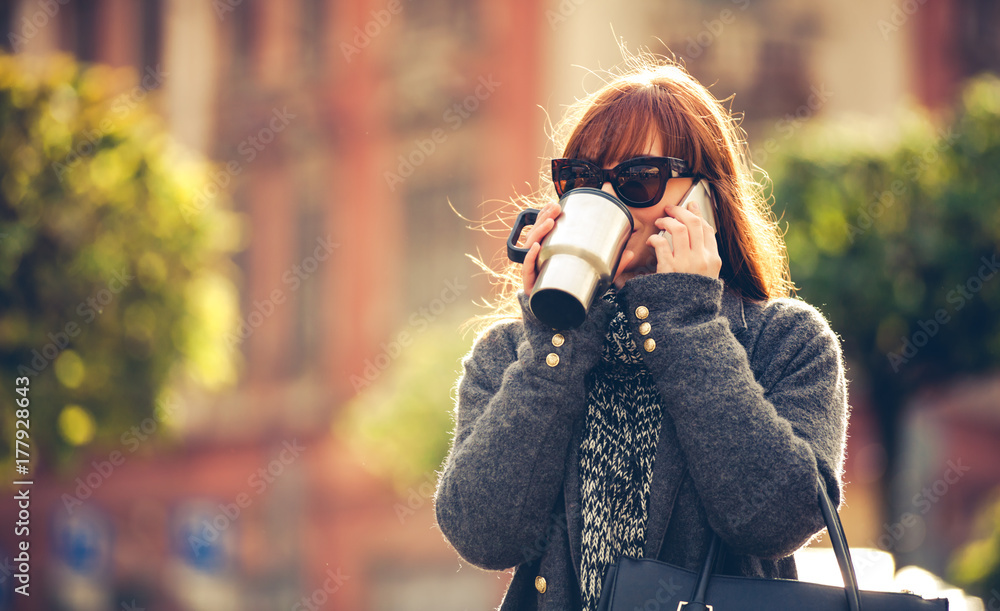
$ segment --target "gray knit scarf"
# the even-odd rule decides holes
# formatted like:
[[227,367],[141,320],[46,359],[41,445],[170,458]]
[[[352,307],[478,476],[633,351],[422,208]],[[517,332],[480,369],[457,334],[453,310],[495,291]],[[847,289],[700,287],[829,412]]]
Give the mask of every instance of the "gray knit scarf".
[[[606,569],[622,555],[639,558],[643,556],[650,484],[662,417],[662,409],[659,392],[628,329],[625,315],[619,307],[609,326],[602,359],[590,374],[586,430],[580,453],[581,492],[583,509],[581,575],[581,592],[584,611],[593,611],[597,606]],[[616,291],[613,287],[602,297],[618,306]]]

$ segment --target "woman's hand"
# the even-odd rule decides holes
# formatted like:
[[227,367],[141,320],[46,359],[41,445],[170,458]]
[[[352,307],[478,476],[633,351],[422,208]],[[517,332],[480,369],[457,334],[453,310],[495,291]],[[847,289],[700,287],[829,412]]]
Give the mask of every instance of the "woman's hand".
[[540,249],[540,243],[555,225],[555,220],[561,213],[561,207],[556,203],[550,203],[543,206],[526,237],[524,246],[529,250],[525,256],[522,269],[522,280],[525,293],[529,295],[537,278],[536,262]]
[[[525,246],[528,250],[523,263],[522,272],[522,280],[524,292],[529,295],[537,278],[537,271],[536,266],[538,255],[540,251],[540,243],[554,227],[556,218],[561,214],[561,207],[555,203],[549,203],[544,206],[539,213],[534,224],[527,234],[525,241]],[[615,279],[616,280],[628,266],[636,254],[630,251],[625,251],[619,263]]]
[[655,250],[657,261],[656,273],[667,273],[674,272],[699,274],[718,279],[722,264],[715,235],[716,231],[700,216],[699,204],[692,201],[688,206],[694,210],[688,210],[675,206],[669,206],[664,210],[668,216],[655,220],[655,226],[670,233],[673,243],[673,251],[666,238],[656,234],[649,237],[646,243]]

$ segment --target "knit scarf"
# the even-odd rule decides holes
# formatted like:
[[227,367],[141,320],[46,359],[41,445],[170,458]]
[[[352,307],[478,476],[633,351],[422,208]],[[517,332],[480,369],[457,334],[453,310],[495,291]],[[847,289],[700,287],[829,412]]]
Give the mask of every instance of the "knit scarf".
[[[586,433],[581,444],[580,458],[582,517],[581,597],[584,611],[594,611],[597,606],[606,569],[623,555],[638,559],[643,556],[650,484],[662,417],[662,408],[658,390],[627,327],[626,315],[619,308],[609,325],[602,359],[589,376],[588,412],[586,419]],[[613,287],[602,297],[618,306],[616,292]]]

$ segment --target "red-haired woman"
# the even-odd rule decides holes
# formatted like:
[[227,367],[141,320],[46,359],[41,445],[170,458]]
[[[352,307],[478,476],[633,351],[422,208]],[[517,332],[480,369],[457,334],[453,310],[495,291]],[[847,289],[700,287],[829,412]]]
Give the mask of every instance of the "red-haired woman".
[[[533,317],[528,304],[540,242],[558,221],[559,207],[551,196],[525,240],[530,249],[522,267],[512,264],[507,273],[518,278],[497,311],[514,315],[482,332],[462,366],[453,446],[440,477],[435,502],[438,526],[459,554],[470,563],[492,571],[517,567],[500,609],[595,609],[606,569],[622,556],[655,558],[694,570],[702,565],[713,530],[723,542],[723,574],[795,579],[794,553],[825,526],[817,502],[819,473],[835,505],[839,505],[848,411],[840,342],[819,310],[791,296],[784,243],[744,154],[746,145],[731,115],[702,85],[675,64],[642,61],[579,103],[566,117],[557,147],[581,169],[568,186],[596,186],[624,200],[636,222],[612,287],[590,308],[583,326],[571,331],[554,330]],[[678,209],[677,202],[696,179],[708,180],[714,193],[716,230],[702,219],[698,209]],[[648,195],[622,194],[614,178],[641,163]],[[660,231],[672,235],[672,248]]]

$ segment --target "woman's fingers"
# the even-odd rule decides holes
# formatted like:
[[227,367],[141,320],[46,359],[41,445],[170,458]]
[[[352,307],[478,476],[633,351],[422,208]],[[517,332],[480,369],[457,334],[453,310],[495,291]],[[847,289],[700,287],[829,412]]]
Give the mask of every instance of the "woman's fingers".
[[530,247],[532,243],[540,242],[551,229],[554,224],[554,217],[557,216],[556,211],[550,206],[554,206],[556,210],[559,210],[558,206],[550,205],[546,205],[539,213],[534,223],[526,236],[525,247]]
[[537,259],[537,255],[540,250],[540,244],[536,242],[530,246],[528,252],[525,256],[522,268],[522,280],[524,289],[526,293],[530,293],[537,277],[537,273],[535,269],[535,264]]
[[670,239],[657,233],[650,236],[645,244],[653,248],[656,258],[656,272],[661,273],[680,271],[678,256],[689,249],[680,249],[679,245],[688,244],[687,230],[685,226],[675,219],[664,217],[655,221],[655,225],[670,235]]
[[678,207],[668,207],[665,211],[668,216],[655,220],[655,226],[670,233],[673,243],[672,249],[666,239],[657,235],[651,236],[647,242],[657,253],[657,272],[675,272],[696,273],[717,278],[721,265],[714,229],[701,217],[697,202],[690,202],[691,210]]
[[540,248],[540,242],[545,238],[555,225],[555,218],[561,214],[561,208],[558,204],[550,203],[543,207],[537,217],[534,224],[527,234],[524,246],[529,249],[522,267],[522,277],[524,292],[529,293],[532,289],[537,276],[536,264]]
[[687,213],[680,219],[688,228],[689,232],[691,249],[695,252],[700,252],[704,247],[704,227],[707,223],[700,217],[700,206],[698,202],[692,201],[688,206],[687,210],[676,208],[678,214]]
[[671,218],[678,222],[683,228],[683,232],[688,238],[684,243],[688,245],[690,249],[697,252],[704,245],[702,227],[704,223],[698,213],[698,204],[692,201],[688,205],[689,209],[678,206],[673,206],[665,208],[665,213]]
[[704,265],[704,274],[713,277],[718,277],[721,269],[721,259],[716,238],[716,230],[710,225],[708,221],[701,217],[701,204],[692,201],[691,207],[694,214],[698,215],[698,222],[701,230],[696,232],[697,236],[692,235],[692,249],[704,255],[698,257],[699,266]]
[[654,222],[656,227],[669,233],[673,242],[673,248],[671,249],[668,241],[664,238],[667,247],[671,254],[677,255],[686,250],[690,250],[690,240],[688,227],[683,223],[675,218],[667,217],[662,217]]
[[[664,237],[658,234],[653,234],[646,240],[646,245],[653,248],[656,258],[656,273],[664,273],[674,271],[673,266],[673,251],[669,241]],[[672,236],[675,240],[678,238]]]

